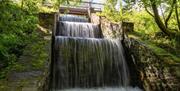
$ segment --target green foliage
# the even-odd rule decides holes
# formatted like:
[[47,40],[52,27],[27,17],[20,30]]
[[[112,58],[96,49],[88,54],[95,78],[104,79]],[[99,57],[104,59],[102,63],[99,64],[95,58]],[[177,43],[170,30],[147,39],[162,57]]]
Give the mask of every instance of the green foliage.
[[48,54],[47,53],[46,47],[47,45],[47,41],[39,41],[39,42],[32,46],[31,51],[33,52],[31,53],[35,55],[34,56],[32,60],[32,63],[33,69],[40,69],[44,68],[46,62],[44,61],[47,61]]
[[123,18],[122,17],[120,13],[110,8],[108,7],[110,6],[106,6],[105,5],[104,10],[101,14],[98,15],[103,16],[104,16],[108,19],[113,22],[118,22],[122,21]]
[[138,11],[140,12],[134,11],[131,12],[132,14],[128,16],[126,16],[127,20],[133,22],[134,24],[134,30],[141,33],[145,35],[154,36],[155,33],[159,31],[159,30],[156,24],[151,16],[144,11]]
[[123,17],[121,12],[117,11],[115,7],[117,3],[117,0],[107,0],[106,4],[105,4],[103,12],[98,15],[103,16],[104,16],[108,19],[113,22],[119,22],[123,20]]
[[[59,9],[59,6],[62,5],[70,5],[68,6],[72,5],[72,6],[80,4],[78,3],[82,1],[83,0],[51,0],[51,4],[52,3],[54,8]],[[49,2],[50,2],[50,1],[49,0]]]
[[21,8],[30,14],[37,14],[40,7],[38,7],[42,4],[42,0],[21,0]]
[[[0,4],[0,44],[0,64],[2,65],[1,68],[3,68],[7,69],[11,68],[11,65],[15,64],[15,63],[20,55],[22,55],[23,50],[22,50],[26,45],[32,41],[35,37],[34,33],[36,28],[36,24],[38,23],[38,19],[36,15],[37,13],[37,8],[35,3],[34,0],[27,0],[28,2],[28,3],[26,2],[23,7],[20,7],[19,4],[11,1],[6,0],[8,1],[2,1]],[[3,69],[3,72],[1,69],[0,76],[1,76],[5,75],[6,71],[6,70]],[[31,1],[33,2],[30,2]]]
[[[172,39],[165,35],[161,32],[160,31],[155,22],[153,18],[154,17],[151,17],[148,13],[144,11],[138,12],[133,11],[131,15],[127,17],[128,20],[134,22],[134,30],[136,33],[136,35],[140,36],[140,39],[144,41],[148,41],[152,43],[156,46],[163,49],[164,50],[166,51],[163,53],[167,52],[172,54],[173,55],[178,56],[178,52],[179,53],[177,49],[179,48],[176,46],[180,44],[178,41],[178,34],[176,38],[177,39]],[[172,25],[173,27],[173,23],[169,23],[171,27]],[[156,50],[155,47],[154,50]],[[157,52],[159,51],[154,51]]]
[[41,39],[36,39],[36,42],[32,42],[31,44],[27,45],[25,49],[24,48],[24,52],[23,54],[19,60],[19,63],[18,61],[15,65],[14,63],[13,70],[13,71],[24,72],[22,71],[35,70],[43,70],[43,68],[47,67],[45,66],[48,59],[47,47],[47,43],[48,43],[47,41],[40,38]]
[[[39,12],[46,11],[53,11],[46,8],[42,8],[43,4],[44,1],[48,1],[46,0],[0,0],[0,79],[5,77],[8,72],[12,69],[20,70],[24,70],[27,68],[22,65],[18,63],[18,58],[23,54],[25,46],[26,48],[27,46],[28,45],[34,43],[34,41],[37,41],[38,37],[37,29],[37,24],[39,23],[38,16]],[[43,58],[48,55],[45,55],[47,54],[40,51],[44,49],[44,46],[38,44],[31,48],[34,50],[36,50],[34,54],[38,53],[39,55],[36,56],[35,59],[32,60],[32,66],[36,69],[41,68],[43,64],[44,66]],[[51,1],[53,5],[54,3],[54,7],[58,7],[59,9],[59,4],[68,2],[73,0],[48,0]],[[77,0],[79,1],[81,0]]]

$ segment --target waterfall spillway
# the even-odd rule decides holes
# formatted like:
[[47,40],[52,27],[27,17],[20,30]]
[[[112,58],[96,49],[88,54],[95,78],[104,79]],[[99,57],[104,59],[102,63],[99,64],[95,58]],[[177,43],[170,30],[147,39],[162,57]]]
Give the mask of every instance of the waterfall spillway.
[[125,72],[129,71],[127,70],[124,58],[122,51],[122,47],[117,39],[117,41],[116,41],[100,39],[92,39],[61,37],[56,37],[56,64],[58,64],[55,69],[55,78],[57,82],[53,83],[56,85],[55,88],[59,88],[80,87],[86,87],[107,86],[120,86],[127,85],[128,83],[128,74]]
[[[121,42],[121,40],[117,39],[103,39],[99,28],[98,25],[91,24],[86,22],[85,23],[86,19],[84,21],[83,19],[76,16],[75,17],[71,16],[68,16],[64,17],[60,17],[60,21],[57,28],[56,33],[54,49],[54,56],[52,64],[53,64],[52,71],[52,83],[51,90],[54,91],[119,91],[140,91],[137,89],[135,90],[131,88],[121,88],[123,87],[127,87],[129,84],[129,74],[126,62],[124,55],[124,51]],[[100,87],[109,87],[106,89],[84,89],[87,88],[98,88]],[[79,22],[72,22],[77,20]],[[80,88],[78,89],[72,89],[74,88]],[[71,22],[68,22],[68,20],[71,21]]]
[[65,21],[78,22],[88,22],[88,19],[85,17],[73,15],[65,15],[60,17],[60,21]]
[[58,22],[59,26],[58,31],[57,29],[56,35],[66,36],[79,37],[85,37],[96,38],[100,38],[102,34],[101,33],[98,25],[89,23],[75,22],[70,22],[64,21],[62,22]]

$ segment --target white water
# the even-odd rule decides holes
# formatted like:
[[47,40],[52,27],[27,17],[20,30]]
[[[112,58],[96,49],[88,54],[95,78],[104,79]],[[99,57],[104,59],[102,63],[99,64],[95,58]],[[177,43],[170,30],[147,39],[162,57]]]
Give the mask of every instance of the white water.
[[88,22],[88,19],[85,17],[74,15],[65,15],[60,17],[60,21],[66,21],[79,22]]
[[[143,91],[137,87],[133,88],[134,87],[130,87],[129,82],[130,78],[129,73],[124,54],[124,50],[120,40],[118,39],[113,40],[109,39],[103,39],[100,34],[100,30],[98,25],[90,24],[92,23],[86,23],[88,22],[87,18],[83,17],[68,15],[67,16],[63,16],[59,19],[61,20],[59,24],[60,28],[56,32],[57,35],[55,39],[55,59],[53,62],[54,66],[53,67],[52,86],[50,91]],[[95,87],[99,87],[100,88],[95,88]]]
[[51,90],[54,91],[143,91],[137,87],[134,88],[130,87],[125,87],[127,88],[123,87],[115,88],[104,87],[102,88],[92,88],[88,89],[78,88],[70,89],[56,90]]
[[57,31],[57,35],[65,36],[78,37],[86,37],[95,38],[99,38],[101,37],[101,33],[98,25],[89,23],[76,22],[72,22],[62,21],[64,22],[59,22],[60,29]]
[[55,54],[56,58],[54,68],[55,69],[54,76],[54,83],[55,88],[59,88],[76,87],[84,87],[103,86],[128,86],[129,82],[129,74],[128,70],[124,56],[124,53],[123,48],[119,39],[112,40],[106,39],[88,38],[76,37],[72,37],[56,36],[55,40],[56,50]]

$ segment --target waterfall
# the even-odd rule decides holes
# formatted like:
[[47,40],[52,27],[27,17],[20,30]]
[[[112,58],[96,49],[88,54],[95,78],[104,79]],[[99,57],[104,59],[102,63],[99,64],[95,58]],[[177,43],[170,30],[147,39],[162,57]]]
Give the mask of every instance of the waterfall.
[[112,88],[103,87],[105,88],[93,88],[89,89],[85,88],[87,89],[79,88],[71,89],[57,90],[54,91],[142,91],[140,89],[136,87],[134,88],[130,87],[126,88],[123,87],[119,88],[114,87]]
[[74,15],[64,15],[60,17],[60,21],[65,21],[78,22],[88,22],[88,19],[85,17]]
[[68,16],[60,17],[62,21],[59,21],[56,32],[54,48],[54,52],[52,64],[53,64],[52,71],[51,91],[142,91],[138,88],[135,88],[129,87],[129,83],[130,79],[128,68],[127,66],[123,48],[120,39],[106,39],[102,38],[101,30],[100,30],[98,25],[96,25],[89,23],[85,22],[87,19],[74,16],[70,15],[72,16]]
[[88,37],[95,38],[99,38],[103,35],[101,33],[98,25],[89,23],[75,22],[66,22],[68,21],[64,22],[64,21],[62,22],[58,22],[59,26],[59,28],[56,33],[56,35],[66,36],[79,37]]
[[55,85],[56,83],[55,88],[59,88],[86,87],[107,86],[124,86],[128,85],[128,72],[125,60],[123,53],[122,46],[119,40],[105,40],[107,39],[84,38],[64,37],[56,37],[56,48],[55,46],[56,51],[55,54],[56,58],[55,63],[56,65],[54,69],[56,69],[55,71],[55,75],[54,80],[56,80]]

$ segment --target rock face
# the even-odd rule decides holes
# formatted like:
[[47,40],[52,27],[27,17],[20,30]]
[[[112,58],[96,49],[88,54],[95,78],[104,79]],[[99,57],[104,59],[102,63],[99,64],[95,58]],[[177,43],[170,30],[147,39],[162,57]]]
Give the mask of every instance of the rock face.
[[134,63],[133,63],[136,67],[136,68],[140,74],[140,79],[142,83],[143,87],[145,90],[146,91],[179,91],[180,89],[180,85],[178,80],[172,73],[170,67],[165,66],[164,64],[165,64],[163,60],[158,57],[154,52],[145,45],[142,43],[134,39],[125,39],[124,41],[125,45],[128,49],[129,52],[133,58]]
[[128,32],[132,32],[133,30],[134,24],[130,22],[125,22],[113,23],[106,19],[106,17],[101,16],[97,16],[97,15],[92,13],[91,16],[91,22],[95,24],[99,24],[102,31],[102,33],[105,39],[106,38],[123,38],[124,33]]
[[105,38],[118,38],[122,37],[123,33],[122,28],[122,23],[117,24],[119,23],[112,23],[108,21],[105,17],[101,17],[101,21],[99,22],[101,22],[100,26],[102,30],[102,33]]

